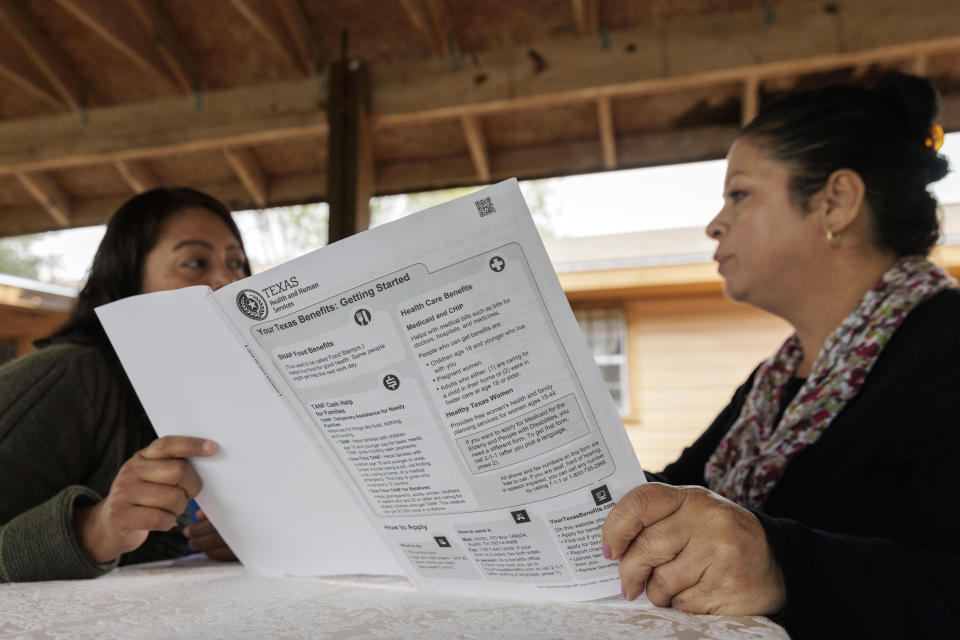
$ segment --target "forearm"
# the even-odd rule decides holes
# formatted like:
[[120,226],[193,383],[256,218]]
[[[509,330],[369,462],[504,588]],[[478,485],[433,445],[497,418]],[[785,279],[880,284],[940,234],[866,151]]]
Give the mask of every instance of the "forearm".
[[960,570],[960,555],[909,552],[890,541],[877,538],[861,538],[818,531],[798,523],[757,513],[783,574],[786,587],[786,606],[774,619],[785,627],[794,639],[814,638],[889,637],[960,638],[960,588],[954,578]]
[[92,490],[81,486],[72,486],[64,489],[46,501],[18,515],[0,526],[0,582],[14,582],[97,577],[107,572],[116,565],[116,561],[97,563],[80,544],[74,531],[73,522],[76,509],[94,504],[100,499]]

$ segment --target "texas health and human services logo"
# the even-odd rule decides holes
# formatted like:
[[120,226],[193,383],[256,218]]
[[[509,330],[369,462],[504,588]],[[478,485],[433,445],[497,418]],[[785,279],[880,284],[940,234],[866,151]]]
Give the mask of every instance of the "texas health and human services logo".
[[243,289],[237,295],[236,302],[239,310],[247,317],[254,320],[263,320],[267,317],[268,309],[266,301],[260,294],[253,290],[247,289]]

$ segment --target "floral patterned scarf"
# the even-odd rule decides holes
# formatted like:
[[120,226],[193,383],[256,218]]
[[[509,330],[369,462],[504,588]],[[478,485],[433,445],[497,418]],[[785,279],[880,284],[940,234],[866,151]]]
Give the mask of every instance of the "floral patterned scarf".
[[802,346],[794,333],[773,356],[761,365],[739,416],[706,463],[705,475],[709,488],[748,508],[761,508],[790,461],[808,446],[814,443],[846,404],[856,395],[877,359],[896,329],[912,309],[937,293],[956,284],[948,274],[922,257],[913,256],[901,259],[884,274],[876,286],[865,294],[856,308],[827,339],[809,376],[787,408],[778,424],[774,424],[786,385],[803,358]]

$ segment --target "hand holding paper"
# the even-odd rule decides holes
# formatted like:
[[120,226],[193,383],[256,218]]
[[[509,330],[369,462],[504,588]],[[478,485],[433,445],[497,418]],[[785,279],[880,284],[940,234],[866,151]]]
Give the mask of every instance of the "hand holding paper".
[[156,440],[129,459],[121,468],[106,497],[95,505],[77,510],[73,521],[78,540],[98,563],[107,563],[122,554],[137,548],[145,541],[150,531],[163,531],[174,527],[178,515],[186,509],[187,502],[198,494],[203,484],[187,458],[213,456],[218,449],[215,442],[200,438],[180,436],[167,436]]

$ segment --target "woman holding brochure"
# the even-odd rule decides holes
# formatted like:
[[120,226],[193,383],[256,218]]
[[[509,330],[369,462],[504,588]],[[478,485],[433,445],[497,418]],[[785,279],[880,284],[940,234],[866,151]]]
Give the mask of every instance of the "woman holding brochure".
[[250,274],[240,234],[226,207],[214,198],[190,188],[150,190],[129,200],[111,219],[75,308],[65,326],[44,342],[38,352],[0,367],[0,582],[96,577],[117,565],[181,556],[187,544],[217,559],[233,559],[233,554],[201,513],[199,522],[181,531],[187,502],[199,492],[201,483],[187,458],[214,455],[217,444],[197,438],[177,437],[157,438],[94,312],[95,307],[127,296],[203,284],[216,289]]
[[612,511],[603,528],[603,555],[618,560],[624,595],[632,600],[645,591],[653,603],[693,612],[770,615],[795,638],[960,638],[960,554],[956,544],[960,527],[955,468],[960,455],[960,417],[955,399],[960,373],[960,295],[952,278],[925,259],[939,236],[937,205],[926,186],[947,174],[947,160],[938,154],[943,130],[933,125],[937,97],[929,80],[895,74],[871,90],[839,86],[796,94],[772,106],[747,125],[729,151],[723,207],[706,229],[719,244],[715,255],[727,295],[787,319],[796,331],[777,352],[755,370],[707,431],[651,483],[632,490]]

